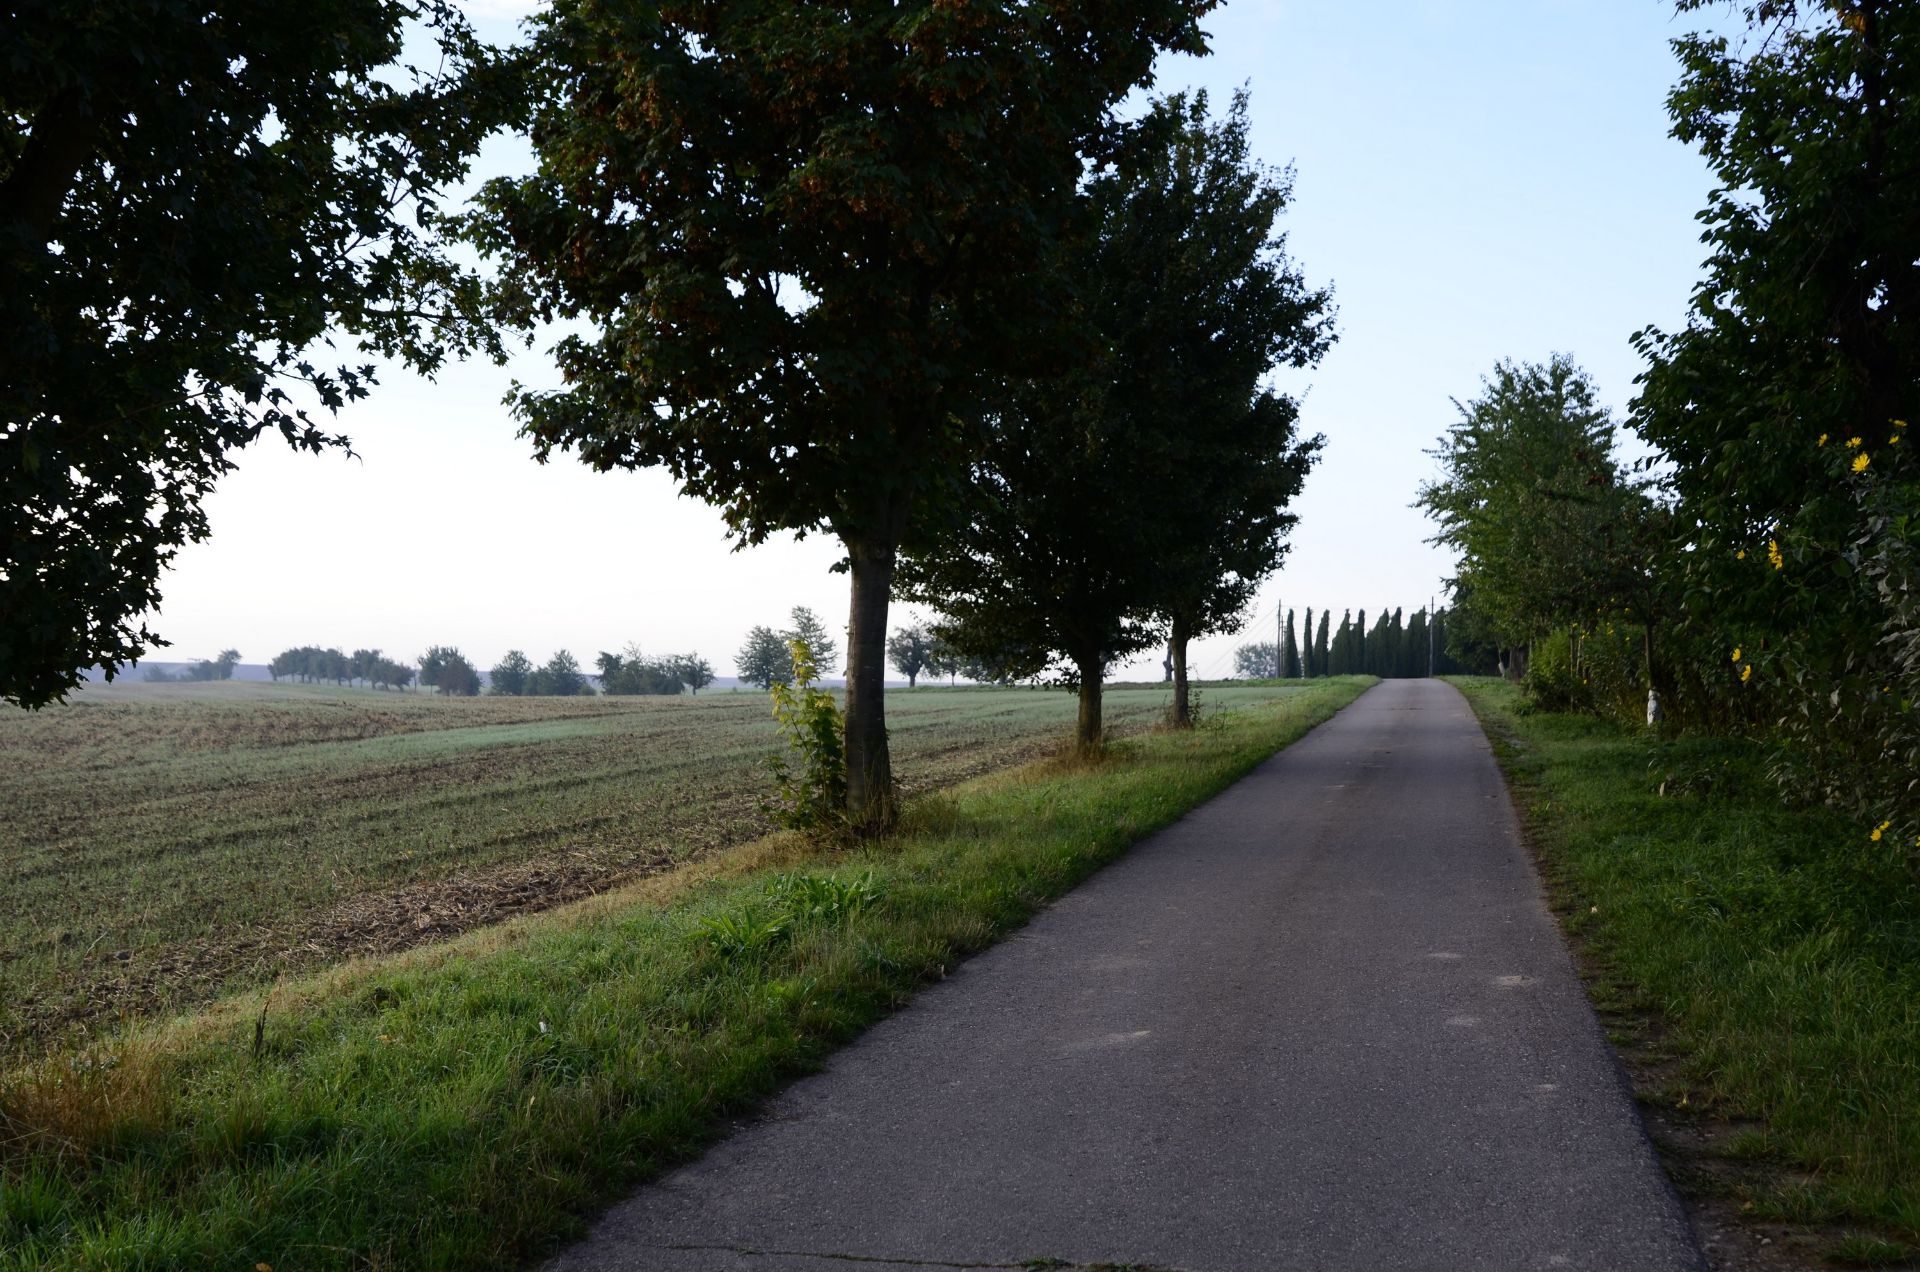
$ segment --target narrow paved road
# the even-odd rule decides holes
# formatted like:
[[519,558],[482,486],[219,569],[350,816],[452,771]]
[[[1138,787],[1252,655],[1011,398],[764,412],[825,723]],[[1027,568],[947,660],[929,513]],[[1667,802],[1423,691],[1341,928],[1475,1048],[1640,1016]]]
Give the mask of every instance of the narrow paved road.
[[1017,1266],[1036,1259],[1214,1272],[1346,1269],[1697,1269],[1703,1266],[1682,1212],[1654,1158],[1542,897],[1487,744],[1462,697],[1439,681],[1387,682],[1224,794],[1150,840],[846,1050],[705,1157],[624,1201],[552,1269],[791,1272]]

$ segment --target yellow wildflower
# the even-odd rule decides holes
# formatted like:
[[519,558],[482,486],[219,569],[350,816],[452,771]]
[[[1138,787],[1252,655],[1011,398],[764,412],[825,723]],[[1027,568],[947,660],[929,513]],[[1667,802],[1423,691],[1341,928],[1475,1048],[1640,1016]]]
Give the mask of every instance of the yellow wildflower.
[[1746,664],[1741,667],[1740,679],[1742,683],[1747,682],[1752,673],[1752,668],[1751,664]]
[[1745,549],[1741,549],[1736,554],[1736,560],[1744,560],[1746,555]]
[[1863,438],[1856,436],[1851,438],[1847,441],[1846,446],[1851,449],[1860,447],[1863,443]]
[[1820,436],[1817,442],[1817,446],[1824,447],[1829,438],[1829,434],[1823,432]]
[[1732,651],[1731,660],[1736,663],[1740,662],[1742,650],[1738,647],[1737,647]]
[[1870,457],[1867,453],[1863,452],[1853,459],[1851,467],[1853,472],[1858,473],[1863,472],[1871,463]]
[[1907,427],[1907,422],[1903,419],[1895,419],[1890,421],[1895,429],[1903,429]]
[[1870,839],[1876,842],[1880,841],[1885,831],[1891,826],[1890,820],[1883,822],[1871,832]]
[[1782,569],[1785,564],[1776,540],[1769,539],[1768,547],[1769,560],[1776,570]]

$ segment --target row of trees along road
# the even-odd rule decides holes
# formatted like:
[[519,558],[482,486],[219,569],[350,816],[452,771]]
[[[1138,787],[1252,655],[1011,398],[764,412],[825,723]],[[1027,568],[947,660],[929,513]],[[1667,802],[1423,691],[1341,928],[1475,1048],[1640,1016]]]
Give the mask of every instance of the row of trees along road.
[[1111,663],[1171,639],[1175,723],[1189,722],[1186,651],[1192,637],[1236,627],[1260,580],[1279,565],[1294,516],[1285,509],[1302,484],[1322,439],[1297,439],[1297,403],[1261,384],[1276,365],[1311,366],[1332,342],[1330,295],[1305,285],[1273,227],[1290,193],[1287,175],[1263,170],[1248,159],[1246,97],[1238,94],[1223,120],[1209,119],[1205,94],[1157,101],[1085,189],[1087,231],[1069,244],[1058,267],[1073,278],[1090,351],[1059,375],[1008,382],[988,403],[983,445],[965,498],[910,547],[899,573],[903,593],[950,616],[938,632],[961,653],[1014,659],[1028,675],[1060,661],[1079,690],[1078,743],[1096,746],[1102,734],[1101,684]]
[[1507,669],[1550,705],[1640,717],[1649,690],[1659,693],[1669,724],[1770,737],[1785,790],[1854,810],[1873,841],[1920,842],[1920,467],[1914,455],[1920,390],[1920,6],[1865,0],[1816,5],[1787,2],[1742,7],[1752,29],[1744,44],[1698,34],[1676,41],[1684,75],[1669,100],[1675,136],[1702,149],[1717,186],[1701,218],[1711,254],[1682,329],[1641,331],[1635,341],[1648,362],[1627,422],[1653,454],[1630,464],[1616,447],[1615,424],[1572,359],[1498,366],[1435,451],[1443,473],[1420,496],[1460,561],[1453,591],[1456,640],[1498,646]]
[[[0,695],[31,706],[58,698],[86,667],[135,659],[158,639],[139,620],[159,605],[158,574],[180,545],[207,535],[201,502],[238,447],[269,431],[311,451],[344,445],[301,410],[305,400],[334,412],[372,390],[368,365],[315,366],[309,352],[341,337],[432,374],[450,354],[504,355],[505,334],[568,324],[554,351],[566,387],[516,390],[512,406],[543,458],[569,448],[595,468],[665,466],[749,544],[781,531],[834,533],[852,576],[845,742],[849,823],[870,831],[894,817],[882,695],[888,608],[902,549],[927,568],[973,524],[993,529],[992,493],[1018,498],[1018,517],[1083,514],[1059,541],[1085,543],[1086,511],[1049,496],[1010,446],[1022,434],[1067,453],[1050,420],[1137,478],[1159,457],[1152,492],[1094,468],[1108,531],[1159,551],[1186,594],[1081,580],[1086,597],[1020,645],[1067,661],[1089,693],[1083,738],[1097,730],[1098,672],[1167,623],[1177,644],[1224,621],[1277,552],[1285,501],[1312,455],[1292,438],[1293,402],[1253,388],[1272,361],[1310,364],[1328,340],[1326,295],[1300,287],[1264,234],[1285,187],[1262,175],[1215,211],[1178,187],[1216,175],[1194,103],[1160,106],[1138,126],[1116,116],[1164,51],[1205,52],[1198,23],[1214,0],[1022,0],[991,6],[915,2],[847,11],[766,1],[663,9],[636,23],[622,10],[561,0],[534,16],[530,44],[503,52],[479,44],[452,0],[355,10],[318,41],[298,9],[248,20],[106,0],[80,14],[30,8],[9,32],[8,114],[21,145],[0,149],[1,480]],[[985,643],[1021,573],[1002,537],[972,580],[919,569],[907,591],[950,598],[957,642]],[[449,217],[436,203],[491,131],[528,127],[538,171],[487,183],[470,214]],[[1196,233],[1242,253],[1244,278],[1174,249],[1166,273],[1138,272],[1155,194]],[[1120,382],[1150,394],[1202,429],[1190,447],[1120,407]],[[1223,556],[1158,507],[1161,498],[1210,511]],[[463,269],[454,238],[477,245],[493,278]],[[1193,310],[1221,328],[1172,322],[1184,290]],[[1250,469],[1275,497],[1254,499],[1236,483]],[[409,42],[438,44],[440,58],[400,57]]]
[[1400,608],[1380,613],[1370,631],[1366,624],[1366,611],[1344,611],[1338,629],[1331,629],[1330,611],[1322,611],[1316,634],[1312,608],[1305,611],[1305,629],[1311,638],[1303,645],[1296,632],[1295,612],[1288,610],[1281,642],[1244,643],[1235,651],[1235,673],[1250,678],[1307,678],[1361,673],[1386,678],[1418,678],[1430,675],[1477,674],[1492,669],[1491,651],[1475,647],[1449,652],[1448,610],[1436,610],[1431,619],[1424,608],[1405,618]]

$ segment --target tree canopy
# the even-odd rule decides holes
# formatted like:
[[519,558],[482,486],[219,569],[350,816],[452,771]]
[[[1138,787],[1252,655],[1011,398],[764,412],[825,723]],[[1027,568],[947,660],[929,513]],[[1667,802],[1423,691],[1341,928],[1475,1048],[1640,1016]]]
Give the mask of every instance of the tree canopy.
[[[141,618],[160,601],[159,576],[178,548],[209,533],[201,502],[232,464],[228,453],[270,431],[311,452],[346,445],[313,418],[369,392],[370,364],[320,365],[330,330],[344,333],[364,353],[400,357],[429,372],[451,352],[497,348],[484,323],[469,322],[478,288],[439,248],[436,191],[462,178],[482,138],[517,114],[511,62],[479,43],[452,0],[333,0],[286,6],[215,6],[191,0],[105,0],[80,6],[39,2],[10,6],[0,44],[0,372],[0,698],[33,707],[60,698],[89,666],[114,671],[160,641]],[[410,33],[438,46],[439,69],[418,73],[400,62]]]
[[883,827],[894,815],[882,700],[887,604],[898,546],[954,493],[976,451],[984,397],[1003,376],[1042,371],[1062,357],[1064,293],[1044,266],[1074,208],[1086,157],[1107,145],[1114,107],[1146,80],[1160,50],[1204,51],[1197,21],[1213,0],[1013,0],[989,6],[920,1],[823,7],[771,0],[633,11],[562,0],[534,19],[540,89],[533,132],[539,171],[488,185],[475,237],[510,263],[499,311],[514,321],[567,318],[585,326],[555,346],[564,389],[516,389],[512,405],[543,457],[569,447],[595,468],[665,466],[690,494],[716,504],[742,542],[758,543],[775,531],[832,531],[846,546],[853,579],[846,714],[847,797],[855,828]]
[[965,652],[998,655],[1014,674],[1030,674],[1058,660],[1081,689],[1080,745],[1091,746],[1100,738],[1100,681],[1110,663],[1160,642],[1166,621],[1175,624],[1176,701],[1183,700],[1185,638],[1234,622],[1254,587],[1279,562],[1281,537],[1294,520],[1284,506],[1299,489],[1319,441],[1295,441],[1296,404],[1259,384],[1278,362],[1308,365],[1331,340],[1328,295],[1306,287],[1285,256],[1273,226],[1288,197],[1285,180],[1248,162],[1246,98],[1238,94],[1224,120],[1210,121],[1203,94],[1158,100],[1086,188],[1088,232],[1055,262],[1078,286],[1091,356],[1064,374],[1011,383],[989,419],[988,445],[974,469],[974,502],[940,539],[911,554],[901,574],[906,593],[951,616],[950,638]]

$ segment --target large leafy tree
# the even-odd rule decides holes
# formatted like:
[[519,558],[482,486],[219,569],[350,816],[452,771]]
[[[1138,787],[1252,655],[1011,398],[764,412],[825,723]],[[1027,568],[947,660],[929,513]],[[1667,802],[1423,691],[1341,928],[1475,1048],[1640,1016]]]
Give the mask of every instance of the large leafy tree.
[[1490,626],[1502,646],[1519,654],[1506,662],[1517,673],[1531,642],[1548,631],[1628,612],[1651,633],[1654,611],[1644,529],[1653,514],[1643,483],[1615,458],[1615,425],[1589,377],[1566,355],[1554,355],[1546,364],[1498,363],[1477,398],[1458,407],[1459,417],[1431,452],[1443,469],[1439,479],[1422,485],[1417,501],[1440,526],[1433,541],[1459,552],[1457,594],[1472,593],[1474,611]]
[[1279,568],[1296,516],[1289,511],[1324,440],[1298,437],[1298,403],[1287,395],[1259,389],[1260,381],[1279,365],[1300,369],[1317,363],[1334,341],[1331,293],[1306,284],[1275,227],[1290,198],[1291,174],[1264,169],[1249,155],[1247,94],[1241,91],[1220,120],[1209,119],[1207,94],[1177,95],[1155,105],[1136,157],[1115,176],[1122,193],[1102,245],[1102,271],[1125,281],[1110,294],[1119,391],[1133,411],[1151,411],[1169,445],[1169,475],[1144,509],[1153,519],[1155,609],[1169,626],[1175,724],[1188,724],[1187,651],[1191,638],[1238,627],[1262,580]]
[[[437,249],[434,191],[461,178],[482,137],[514,113],[510,66],[476,41],[451,0],[324,0],[284,6],[213,0],[106,0],[80,5],[28,0],[8,6],[0,37],[0,505],[0,698],[35,707],[62,696],[89,666],[113,669],[159,642],[141,617],[160,601],[159,574],[180,546],[209,532],[201,504],[237,448],[270,431],[309,451],[344,445],[308,413],[365,395],[372,376],[368,365],[318,366],[329,333],[430,370],[449,352],[490,344],[484,328],[465,321],[476,286]],[[410,35],[438,44],[439,69],[421,74],[399,64]]]
[[1202,50],[1197,21],[1214,0],[1018,0],[957,4],[937,0],[608,5],[591,0],[561,0],[536,20],[535,50],[545,73],[534,131],[540,171],[488,187],[479,241],[512,262],[504,312],[529,322],[553,316],[585,323],[555,348],[565,387],[515,392],[514,407],[542,455],[570,447],[595,468],[664,465],[689,493],[719,505],[733,531],[748,545],[780,531],[830,531],[844,543],[852,576],[845,745],[849,812],[856,828],[883,827],[894,815],[883,706],[886,617],[898,549],[960,485],[975,452],[986,387],[1060,360],[1062,295],[1044,270],[1090,155],[1104,146],[1114,106],[1146,80],[1161,49]]
[[1077,742],[1087,748],[1100,740],[1102,673],[1118,658],[1157,643],[1170,618],[1176,718],[1186,718],[1185,642],[1194,635],[1234,623],[1259,580],[1278,564],[1281,537],[1294,520],[1284,507],[1298,490],[1318,443],[1295,441],[1295,404],[1258,383],[1280,361],[1310,363],[1328,344],[1328,296],[1307,288],[1285,258],[1273,226],[1288,197],[1284,179],[1248,161],[1246,97],[1237,94],[1225,119],[1211,122],[1202,93],[1157,101],[1087,190],[1090,232],[1058,265],[1079,283],[1083,320],[1097,354],[1068,374],[1016,384],[992,419],[991,441],[976,472],[977,497],[969,516],[935,544],[914,554],[902,577],[911,594],[954,617],[956,641],[984,649],[1024,649],[1062,661],[1081,692]]
[[1651,362],[1633,409],[1633,425],[1671,460],[1670,485],[1691,550],[1683,555],[1691,621],[1712,630],[1719,659],[1736,647],[1760,673],[1746,691],[1772,693],[1819,790],[1837,800],[1880,808],[1920,830],[1920,660],[1901,655],[1920,644],[1920,604],[1914,592],[1920,465],[1909,423],[1920,419],[1920,8],[1893,0],[1771,1],[1738,5],[1749,27],[1742,40],[1699,34],[1675,41],[1685,72],[1669,101],[1676,136],[1699,147],[1714,171],[1717,188],[1702,216],[1710,254],[1685,327],[1638,337]]

